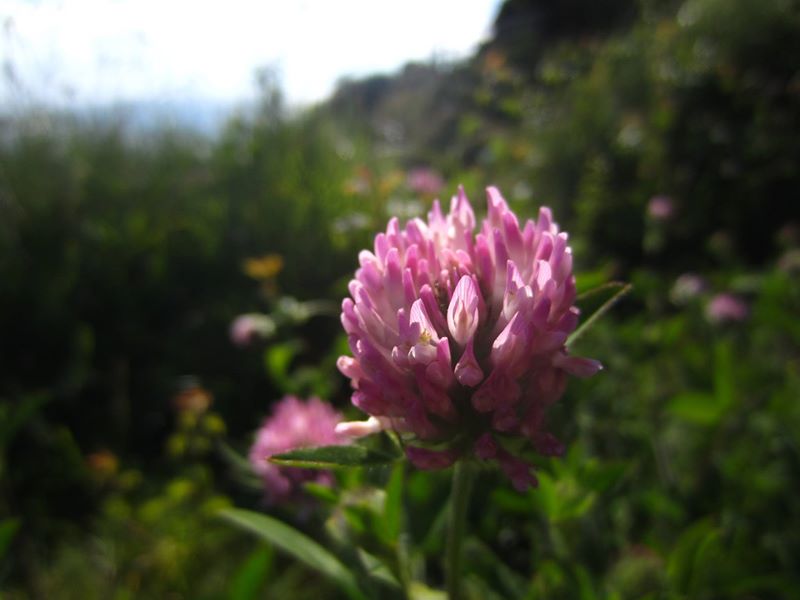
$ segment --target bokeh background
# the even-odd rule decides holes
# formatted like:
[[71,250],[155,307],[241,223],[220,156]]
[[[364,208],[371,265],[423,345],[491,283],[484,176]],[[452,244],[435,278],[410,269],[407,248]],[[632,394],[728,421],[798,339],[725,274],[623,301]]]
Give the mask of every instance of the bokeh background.
[[[522,495],[488,471],[472,503],[466,587],[474,598],[800,598],[800,197],[800,4],[795,0],[508,0],[496,3],[459,56],[425,56],[388,73],[351,75],[306,97],[287,98],[280,67],[264,65],[243,101],[188,119],[179,89],[152,110],[131,103],[101,104],[88,87],[40,98],[34,69],[15,37],[14,14],[4,15],[4,107],[0,115],[0,587],[6,598],[336,598],[341,593],[322,577],[216,518],[219,508],[236,504],[276,514],[322,537],[337,518],[368,542],[370,499],[350,499],[349,511],[318,519],[263,505],[263,494],[242,459],[270,405],[288,393],[319,396],[351,416],[346,380],[335,370],[335,358],[347,350],[337,313],[358,256],[391,216],[423,216],[436,196],[447,202],[460,182],[480,212],[485,185],[496,184],[523,219],[547,204],[571,237],[580,291],[611,281],[632,282],[635,290],[579,340],[579,354],[600,359],[607,368],[592,380],[573,382],[553,418],[569,449],[563,460],[541,460],[539,489]],[[440,588],[441,523],[435,518],[448,490],[446,474],[408,473],[408,537],[427,581]],[[257,313],[259,329],[248,336],[230,336],[236,316]],[[442,38],[459,36],[457,15],[430,16]],[[310,79],[326,48],[307,43],[303,77]],[[370,31],[361,53],[394,42]],[[364,474],[341,474],[343,489],[356,489]],[[181,41],[178,21],[170,34]]]

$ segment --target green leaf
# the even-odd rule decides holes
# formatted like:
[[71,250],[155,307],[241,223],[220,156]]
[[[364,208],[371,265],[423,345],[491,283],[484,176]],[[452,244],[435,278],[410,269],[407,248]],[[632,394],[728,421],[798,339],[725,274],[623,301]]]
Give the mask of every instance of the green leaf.
[[9,518],[0,522],[0,560],[4,557],[7,552],[10,545],[20,525],[20,520],[15,518]]
[[385,563],[377,557],[361,548],[358,548],[357,553],[360,560],[367,574],[371,577],[390,587],[397,589],[401,589],[401,584]]
[[368,449],[362,446],[351,445],[349,446],[328,446],[298,449],[285,453],[274,455],[269,458],[270,462],[284,466],[318,469],[329,469],[339,467],[372,467],[389,465],[396,461],[397,457]]
[[568,499],[564,504],[559,515],[559,519],[576,519],[581,517],[594,506],[596,499],[596,494],[592,492],[581,494]]
[[410,585],[408,592],[410,600],[447,600],[447,596],[445,592],[438,590],[432,589],[422,582],[418,581],[414,581]]
[[288,389],[291,385],[291,381],[289,375],[289,371],[292,361],[301,349],[300,344],[296,341],[292,340],[284,343],[271,345],[265,350],[264,357],[264,361],[267,372],[272,379],[276,383],[283,389]]
[[710,591],[719,589],[726,578],[723,574],[726,566],[726,554],[719,529],[713,529],[706,534],[696,548],[692,574],[691,585],[688,591],[695,597],[700,596],[702,591]]
[[714,528],[710,520],[704,519],[697,522],[681,533],[670,554],[667,566],[667,573],[676,591],[681,592],[688,592],[694,572],[695,561],[698,548],[707,537],[714,532]]
[[238,570],[235,575],[229,591],[229,597],[234,600],[250,600],[263,596],[261,588],[269,575],[273,562],[274,553],[271,546],[266,545],[258,548],[245,562]]
[[248,460],[226,443],[222,441],[218,441],[216,445],[217,451],[221,457],[231,468],[230,473],[237,482],[243,486],[252,490],[259,490],[263,488],[263,482],[255,473],[252,466]]
[[581,482],[589,489],[599,493],[604,492],[619,481],[630,467],[629,464],[622,462],[614,462],[586,461],[580,476]]
[[350,598],[367,600],[364,594],[359,590],[354,576],[341,562],[324,548],[302,533],[282,522],[266,515],[246,510],[234,508],[226,508],[219,513],[222,518],[235,525],[256,535],[262,539],[271,543],[311,568],[320,572],[338,583]]
[[339,494],[329,486],[313,482],[307,482],[303,484],[303,489],[310,495],[320,500],[329,504],[335,504],[339,499]]
[[725,591],[728,597],[756,597],[758,593],[767,597],[800,598],[800,587],[793,579],[792,575],[773,574],[767,575],[748,575],[743,572],[740,579],[725,584]]
[[559,522],[580,518],[593,506],[597,498],[597,494],[581,485],[572,474],[563,473],[556,478],[544,471],[538,471],[537,475],[539,482],[539,488],[530,490],[528,494],[531,499],[547,517],[550,521]]
[[511,598],[519,598],[524,596],[524,592],[528,586],[528,580],[509,567],[506,561],[502,559],[488,546],[476,538],[469,538],[465,541],[464,549],[469,558],[469,563],[480,566],[484,570],[493,574],[503,587],[504,597]]
[[602,282],[598,281],[597,284],[593,285],[587,289],[584,281],[580,283],[585,284],[578,286],[578,294],[576,298],[576,303],[582,306],[580,308],[587,308],[588,302],[591,298],[593,305],[598,306],[614,295],[623,288],[632,285],[618,281]]
[[23,397],[18,404],[9,411],[11,415],[5,416],[0,424],[0,448],[7,446],[11,441],[19,429],[25,426],[27,422],[36,416],[41,409],[52,397],[47,393],[39,392]]
[[400,533],[402,516],[402,497],[404,473],[404,463],[398,463],[394,467],[386,487],[386,495],[384,505],[383,518],[378,532],[384,542],[391,544],[396,543]]
[[529,492],[529,495],[532,495],[534,500],[548,520],[552,520],[556,515],[559,503],[557,495],[554,480],[546,473],[541,471],[536,474],[539,482],[538,488]]
[[444,546],[444,540],[446,533],[448,514],[449,516],[449,503],[443,502],[422,542],[421,549],[427,554],[433,554],[442,553]]
[[217,443],[217,449],[223,460],[231,467],[237,470],[248,474],[253,473],[253,469],[248,459],[239,453],[226,443],[222,441]]
[[720,342],[715,345],[714,352],[714,395],[717,404],[723,412],[733,405],[735,397],[734,386],[734,372],[732,352],[730,344],[725,342]]
[[699,425],[711,425],[716,423],[722,415],[724,408],[720,406],[715,397],[703,392],[685,392],[677,395],[672,398],[667,405],[666,410],[674,416],[691,423]]
[[575,574],[578,584],[580,600],[598,600],[598,595],[595,591],[593,582],[590,573],[586,568],[579,564],[575,568]]
[[678,502],[667,494],[656,488],[642,491],[640,498],[642,503],[651,514],[660,518],[665,522],[680,522],[684,519],[685,511],[684,507]]
[[568,338],[566,344],[569,347],[604,315],[620,300],[634,288],[630,283],[626,284],[621,282],[609,282],[609,283],[584,293],[579,300],[598,295],[602,293],[606,294],[614,292],[611,296],[590,315]]
[[500,510],[505,513],[514,513],[522,515],[534,514],[538,508],[531,502],[529,496],[521,494],[511,489],[503,487],[498,487],[492,491],[490,498],[490,505]]
[[613,269],[606,266],[592,271],[586,271],[576,274],[576,286],[578,294],[578,299],[591,296],[596,293],[606,285],[611,275]]

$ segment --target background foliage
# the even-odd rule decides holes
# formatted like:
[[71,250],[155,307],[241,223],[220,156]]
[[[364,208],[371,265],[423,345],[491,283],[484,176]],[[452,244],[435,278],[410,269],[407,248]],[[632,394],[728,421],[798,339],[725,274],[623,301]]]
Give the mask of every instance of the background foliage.
[[[338,597],[348,589],[220,520],[219,510],[233,505],[261,509],[332,545],[372,580],[365,556],[347,557],[354,540],[410,578],[441,588],[441,513],[448,488],[447,473],[342,472],[335,492],[318,491],[320,509],[304,515],[263,507],[257,484],[239,459],[271,403],[285,393],[319,394],[346,411],[348,391],[333,362],[344,349],[336,312],[357,255],[390,215],[423,215],[434,196],[447,197],[461,181],[478,207],[483,186],[496,183],[524,218],[545,202],[571,236],[582,290],[612,278],[633,281],[634,293],[578,342],[580,354],[600,358],[607,370],[590,381],[573,383],[554,416],[571,450],[565,458],[541,463],[539,489],[520,496],[495,473],[483,472],[472,503],[467,588],[474,598],[790,598],[800,596],[800,512],[791,492],[800,486],[800,283],[800,141],[800,6],[793,0],[547,2],[508,0],[497,17],[494,37],[469,60],[456,64],[411,64],[395,75],[343,82],[329,101],[299,114],[288,112],[274,83],[263,78],[261,105],[234,117],[214,140],[167,128],[146,136],[123,124],[39,114],[3,123],[0,163],[0,585],[6,597]],[[244,312],[265,312],[275,328],[267,338],[241,349],[227,339],[230,320]],[[749,307],[746,319],[721,321],[709,314],[709,299],[718,292],[733,293]],[[648,212],[650,199],[668,197],[673,213],[664,219]],[[697,275],[697,289],[683,290],[675,281],[686,273]],[[374,590],[389,595],[393,587],[378,577]],[[435,175],[428,187],[417,184],[413,174]],[[435,597],[433,590],[415,587],[416,597]]]

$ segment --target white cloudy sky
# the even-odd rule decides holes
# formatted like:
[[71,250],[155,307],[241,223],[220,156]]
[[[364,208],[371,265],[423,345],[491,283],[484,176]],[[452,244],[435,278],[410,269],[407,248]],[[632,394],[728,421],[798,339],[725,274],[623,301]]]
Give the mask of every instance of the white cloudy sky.
[[178,99],[192,97],[226,101],[244,98],[253,93],[253,71],[262,66],[276,67],[289,102],[306,103],[325,97],[341,75],[357,75],[392,70],[410,59],[464,56],[487,36],[500,0],[224,0],[0,0],[0,61],[4,70],[0,84],[0,102],[31,101],[65,104],[160,98]]

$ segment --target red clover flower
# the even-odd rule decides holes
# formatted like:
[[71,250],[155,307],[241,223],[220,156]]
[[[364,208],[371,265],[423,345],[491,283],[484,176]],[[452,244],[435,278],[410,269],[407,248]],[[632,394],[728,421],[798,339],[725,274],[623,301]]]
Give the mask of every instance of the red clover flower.
[[426,222],[415,218],[401,228],[397,218],[390,219],[386,232],[376,235],[373,252],[365,250],[359,254],[360,266],[349,286],[350,296],[343,301],[341,318],[353,356],[339,357],[338,368],[351,379],[353,404],[371,416],[368,421],[340,424],[336,431],[353,437],[389,428],[404,434],[407,457],[419,468],[443,469],[465,455],[496,461],[518,490],[537,484],[531,466],[506,448],[502,440],[519,437],[543,455],[560,455],[564,447],[545,427],[545,411],[564,394],[568,374],[587,378],[602,368],[598,361],[568,355],[566,340],[578,323],[571,250],[565,233],[559,231],[548,208],[541,207],[537,221],[529,220],[522,227],[496,188],[487,189],[488,215],[475,235],[476,218],[462,187],[452,200],[450,212],[445,216],[436,200]]
[[266,500],[273,505],[295,500],[302,491],[302,484],[312,482],[329,485],[333,482],[330,472],[292,467],[279,466],[267,461],[271,456],[299,448],[347,444],[348,440],[334,431],[342,416],[328,404],[314,397],[305,402],[294,396],[286,396],[276,404],[271,416],[266,419],[257,433],[249,454],[249,460],[256,474],[263,478]]

